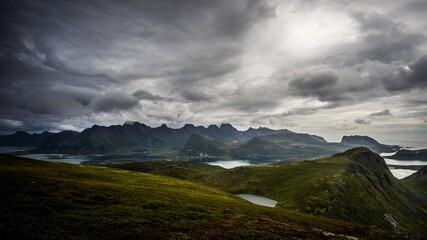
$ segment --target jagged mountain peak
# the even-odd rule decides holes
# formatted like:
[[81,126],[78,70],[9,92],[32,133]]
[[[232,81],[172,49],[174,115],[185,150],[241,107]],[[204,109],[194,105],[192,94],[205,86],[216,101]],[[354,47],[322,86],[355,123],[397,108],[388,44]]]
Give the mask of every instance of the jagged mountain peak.
[[184,125],[183,128],[186,129],[191,128],[195,128],[195,125],[193,124],[188,123]]
[[233,130],[237,130],[235,127],[228,123],[223,123],[220,125],[220,129],[226,129]]
[[334,155],[337,156],[343,156],[348,158],[363,165],[372,167],[373,165],[377,165],[383,168],[387,168],[387,166],[383,158],[379,155],[373,152],[369,149],[365,147],[356,147],[358,148],[353,148],[339,154]]

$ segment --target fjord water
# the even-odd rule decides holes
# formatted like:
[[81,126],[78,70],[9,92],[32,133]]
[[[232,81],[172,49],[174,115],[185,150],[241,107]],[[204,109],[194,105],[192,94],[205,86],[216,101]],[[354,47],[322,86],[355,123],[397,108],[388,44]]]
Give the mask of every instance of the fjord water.
[[29,150],[32,148],[24,147],[0,147],[0,153],[6,153],[13,152],[24,151]]
[[23,157],[35,159],[40,160],[50,161],[57,162],[70,163],[75,164],[79,164],[82,162],[87,161],[90,159],[85,156],[75,155],[54,154],[53,154],[27,154],[23,155],[20,155]]
[[395,166],[419,166],[426,165],[427,163],[426,161],[414,160],[399,160],[387,158],[388,156],[392,156],[397,152],[392,152],[394,153],[382,153],[380,154],[384,159],[388,166],[389,165],[394,165],[394,167],[390,167],[391,172],[396,178],[401,179],[402,179],[416,172],[415,170],[406,169],[402,169]]
[[275,207],[278,202],[272,199],[261,196],[256,195],[252,194],[235,194],[238,196],[254,204],[255,204],[268,207]]

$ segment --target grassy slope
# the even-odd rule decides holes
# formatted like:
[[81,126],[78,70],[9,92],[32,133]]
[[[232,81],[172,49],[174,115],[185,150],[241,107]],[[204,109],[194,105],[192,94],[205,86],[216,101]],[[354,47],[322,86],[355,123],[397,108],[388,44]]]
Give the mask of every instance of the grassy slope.
[[381,230],[344,222],[294,213],[285,210],[261,207],[251,204],[232,195],[209,187],[169,177],[108,168],[47,162],[2,155],[0,155],[0,186],[1,190],[0,203],[0,239],[82,239],[153,239],[157,238],[184,239],[192,238],[203,239],[221,239],[300,238],[305,239],[326,237],[317,228],[325,231],[355,236],[362,236],[376,238],[385,238],[394,236]]
[[[364,148],[360,148],[358,152],[352,152],[348,155],[342,155],[311,161],[306,161],[284,165],[241,167],[228,170],[213,170],[208,165],[203,171],[201,166],[194,167],[191,163],[179,163],[179,169],[191,174],[182,174],[187,179],[218,188],[231,193],[251,193],[269,197],[278,201],[281,208],[360,223],[376,225],[381,227],[395,230],[403,234],[407,232],[417,235],[425,234],[424,227],[427,222],[427,213],[425,204],[421,204],[418,198],[414,197],[414,191],[406,185],[394,178],[388,170],[381,158]],[[182,177],[176,172],[171,175],[170,167],[177,162],[165,162],[163,168],[150,169],[151,164],[159,166],[158,162],[147,162],[121,165],[114,165],[116,167],[146,172],[152,171],[158,174],[163,174],[177,177]],[[399,224],[394,228],[385,214],[389,215]],[[355,161],[352,154],[363,161]],[[135,166],[145,166],[139,168]]]

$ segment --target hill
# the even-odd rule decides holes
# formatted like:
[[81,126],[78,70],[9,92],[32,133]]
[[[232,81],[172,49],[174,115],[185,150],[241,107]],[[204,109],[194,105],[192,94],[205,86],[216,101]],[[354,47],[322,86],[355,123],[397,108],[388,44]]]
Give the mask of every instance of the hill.
[[181,151],[181,153],[192,156],[208,155],[215,156],[220,156],[224,154],[224,152],[225,144],[215,139],[210,137],[197,134],[194,134],[189,137],[184,147]]
[[0,146],[15,147],[37,147],[50,136],[54,134],[46,131],[42,133],[38,134],[39,133],[30,134],[26,132],[22,131],[18,131],[15,133],[10,135],[6,135],[0,136]]
[[0,238],[5,239],[317,239],[321,238],[340,239],[348,237],[379,238],[398,238],[391,233],[376,228],[329,219],[300,214],[276,208],[267,208],[251,204],[231,194],[209,187],[173,178],[150,174],[144,174],[109,168],[46,162],[4,155],[0,155],[0,186],[2,190],[0,194]]
[[415,150],[411,150],[403,149],[398,151],[393,155],[388,157],[388,158],[400,160],[416,160],[427,161],[427,149]]
[[[417,197],[414,189],[393,177],[383,159],[378,155],[365,148],[355,148],[331,157],[282,165],[253,166],[230,169],[201,171],[200,167],[192,174],[186,175],[186,179],[210,186],[218,188],[231,193],[249,193],[268,197],[278,201],[279,208],[364,224],[374,225],[391,230],[403,235],[410,234],[421,236],[425,236],[424,227],[427,223],[426,204]],[[124,169],[142,171],[134,166],[145,165],[143,172],[150,172],[149,166],[150,162],[145,163],[119,164],[110,166]],[[175,162],[165,162],[164,170],[157,168],[154,173],[169,175]],[[174,177],[181,176],[176,171],[193,168],[188,166],[184,168],[175,168]]]
[[379,143],[379,142],[372,138],[367,136],[354,135],[350,136],[343,136],[342,140],[340,143],[341,146],[348,148],[360,147],[362,146],[368,148],[372,151],[377,152],[375,153],[391,152],[396,151],[401,148],[400,147],[396,145],[387,145]]
[[310,158],[324,156],[339,152],[341,149],[334,144],[331,144],[319,136],[306,134],[294,133],[290,132],[285,134],[276,134],[265,136],[256,137],[237,147],[234,153],[236,156],[246,158],[273,158],[277,159]]
[[[215,156],[223,158],[246,159],[260,161],[267,161],[271,159],[275,160],[304,159],[324,157],[341,152],[356,147],[367,147],[373,151],[384,152],[392,151],[398,146],[391,146],[382,144],[371,138],[364,136],[356,136],[344,137],[342,143],[332,143],[328,142],[320,136],[290,132],[278,134],[272,134],[264,136],[257,136],[246,142],[232,143],[209,142],[205,139],[200,139],[196,140],[190,138],[184,148],[180,151],[191,156],[197,156],[206,153],[206,149],[201,149],[193,147],[195,142],[203,143],[205,148],[208,146],[213,149],[217,150],[211,151],[209,159]],[[192,158],[192,160],[198,160],[203,161],[206,159],[202,158]],[[221,145],[220,147],[214,147]]]
[[425,166],[418,170],[418,171],[403,179],[404,182],[412,187],[416,190],[418,191],[419,195],[421,195],[425,201],[426,203],[427,201],[427,165],[425,165]]

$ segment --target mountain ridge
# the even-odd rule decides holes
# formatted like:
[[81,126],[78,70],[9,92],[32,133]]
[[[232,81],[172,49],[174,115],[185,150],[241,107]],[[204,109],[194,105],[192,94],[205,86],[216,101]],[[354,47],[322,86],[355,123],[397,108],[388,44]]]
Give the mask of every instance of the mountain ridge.
[[[276,130],[263,127],[256,128],[249,128],[244,131],[240,131],[227,122],[220,125],[198,126],[187,124],[180,128],[171,128],[164,124],[157,127],[151,127],[141,123],[128,121],[121,125],[102,126],[96,125],[85,129],[81,132],[67,131],[56,133],[43,133],[45,137],[34,140],[30,145],[37,148],[32,152],[39,153],[87,154],[129,153],[136,152],[158,155],[168,155],[180,153],[184,159],[186,156],[211,155],[226,156],[237,159],[242,158],[252,159],[269,158],[281,159],[300,158],[310,158],[331,155],[354,147],[365,146],[376,152],[389,152],[395,150],[395,146],[384,145],[367,136],[344,136],[342,143],[330,143],[320,136],[303,133],[298,133],[285,129]],[[214,153],[209,154],[200,150],[196,151],[189,149],[187,143],[192,135],[206,136],[224,144]],[[31,135],[27,133],[20,132],[13,135],[0,137],[4,143],[8,141],[16,142],[20,139],[17,135],[40,136],[36,134]]]

